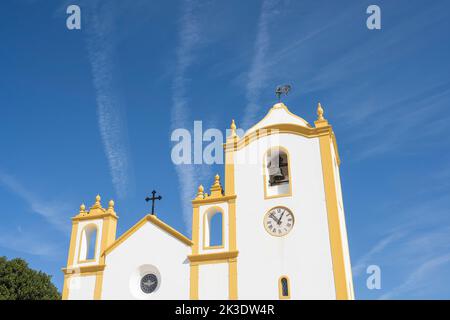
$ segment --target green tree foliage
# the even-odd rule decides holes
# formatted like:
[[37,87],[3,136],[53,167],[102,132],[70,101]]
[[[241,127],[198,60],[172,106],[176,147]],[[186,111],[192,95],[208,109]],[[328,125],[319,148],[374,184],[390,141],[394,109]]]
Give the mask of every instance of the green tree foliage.
[[50,276],[40,271],[36,271],[29,268],[27,262],[18,258],[7,261],[6,257],[0,257],[0,300],[51,300],[62,299],[56,287],[52,284]]

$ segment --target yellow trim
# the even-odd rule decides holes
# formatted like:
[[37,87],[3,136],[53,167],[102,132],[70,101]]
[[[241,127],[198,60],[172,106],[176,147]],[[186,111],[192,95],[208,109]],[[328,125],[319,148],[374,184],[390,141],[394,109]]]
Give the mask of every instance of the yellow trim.
[[229,200],[235,199],[236,197],[236,195],[227,195],[225,196],[217,197],[213,198],[195,199],[191,201],[193,205],[198,205],[220,203],[226,202]]
[[90,215],[90,214],[79,216],[72,217],[72,221],[77,221],[90,220],[101,219],[107,217],[111,217],[115,219],[118,219],[118,216],[107,211],[103,212],[105,213],[99,213]]
[[67,268],[63,268],[62,271],[64,274],[65,275],[69,275],[90,273],[94,272],[103,271],[105,267],[104,263],[100,265],[94,265],[75,267]]
[[[99,230],[98,226],[94,223],[89,223],[91,224],[86,224],[83,228],[80,233],[78,251],[77,263],[86,263],[93,262],[97,261],[97,252],[99,240]],[[90,259],[86,259],[82,260],[80,259],[83,237],[86,231],[86,228],[90,226],[94,226],[96,230],[95,244],[94,253],[94,258]],[[87,242],[86,245],[86,257],[88,256],[89,250]]]
[[[285,147],[279,146],[273,146],[268,149],[264,154],[263,163],[263,175],[264,195],[264,199],[270,199],[284,197],[288,197],[292,196],[292,182],[291,164],[290,166],[291,159],[289,151]],[[288,193],[283,194],[279,194],[271,196],[267,196],[267,189],[266,170],[267,154],[274,149],[277,149],[282,151],[286,153],[287,157],[288,164],[289,184],[289,189]]]
[[64,275],[63,289],[62,292],[62,300],[67,300],[69,296],[69,290],[68,285],[70,277],[66,275]]
[[228,233],[229,237],[228,242],[229,240],[229,250],[232,251],[237,251],[236,222],[236,203],[235,199],[232,199],[228,201],[228,208],[229,224],[228,229],[229,227]]
[[237,272],[237,258],[231,258],[228,263],[229,277],[229,299],[232,300],[236,300],[238,299]]
[[[266,212],[263,219],[263,224],[266,231],[269,235],[277,237],[281,237],[285,236],[290,233],[293,228],[294,228],[295,222],[295,217],[293,212],[292,211],[292,210],[285,206],[276,206],[274,207],[273,207]],[[266,223],[266,219],[267,219],[270,212],[271,211],[277,208],[283,208],[291,213],[292,217],[293,217],[293,221],[291,229],[286,233],[282,234],[274,234],[270,231],[268,229]]]
[[196,254],[188,255],[188,259],[192,262],[204,262],[216,260],[226,260],[236,258],[238,255],[238,251],[223,251],[225,252],[210,253],[200,254]]
[[284,109],[289,115],[302,121],[303,122],[305,122],[308,127],[311,128],[311,126],[306,120],[302,118],[297,115],[293,114],[287,107],[284,103],[280,102],[280,103],[275,104],[264,117],[263,119],[262,119],[257,123],[245,132],[247,133],[245,134],[250,133],[256,129],[253,129],[260,125],[263,121],[267,119],[274,110],[280,109]]
[[[279,298],[280,300],[284,300],[291,299],[291,291],[290,280],[288,276],[284,275],[280,277],[279,276],[278,282],[279,294]],[[288,295],[286,296],[283,295],[282,284],[282,282],[281,282],[283,278],[287,280]]]
[[[233,196],[235,195],[234,162],[234,150],[230,150],[232,151],[225,153],[225,196]],[[228,140],[228,141],[234,144],[235,141],[237,141],[237,137],[234,137]]]
[[72,224],[72,229],[69,248],[69,253],[67,262],[67,266],[69,266],[73,265],[76,247],[76,241],[78,229],[78,224],[80,224],[76,221],[73,221]]
[[103,271],[99,271],[101,272],[97,272],[96,277],[94,292],[94,300],[101,300],[102,293],[103,275]]
[[340,225],[339,213],[335,182],[331,147],[332,139],[331,134],[319,137],[321,157],[326,203],[328,219],[329,234],[333,268],[336,296],[337,300],[343,300],[350,299],[350,294],[347,289],[347,278],[345,270],[344,252],[342,245],[342,231]]
[[288,134],[299,135],[308,138],[313,138],[331,132],[331,126],[327,126],[315,128],[304,127],[299,125],[293,124],[276,124],[261,128],[246,135],[238,140],[228,141],[224,145],[225,151],[229,152],[232,150],[236,151],[241,149],[245,147],[251,143],[261,138],[275,134]]
[[114,243],[104,250],[103,255],[107,255],[108,254],[127,239],[139,229],[148,221],[155,225],[164,231],[165,231],[187,245],[192,246],[193,242],[188,238],[156,217],[155,215],[148,214],[118,238]]
[[194,254],[198,254],[199,250],[199,209],[198,204],[197,206],[193,206],[193,210],[192,227],[192,242],[193,240],[192,253]]
[[192,264],[191,262],[190,269],[190,299],[193,300],[198,300],[199,296],[198,297],[199,285],[199,268],[198,264]]
[[[208,208],[203,214],[203,250],[218,249],[223,249],[225,246],[225,219],[223,209],[217,206],[215,206]],[[221,214],[222,232],[222,236],[221,245],[210,246],[210,245],[206,246],[206,224],[208,219],[207,215],[212,211],[216,211],[216,212],[211,218],[215,215],[219,213]],[[209,239],[209,243],[211,243],[211,232],[209,223],[208,222]]]

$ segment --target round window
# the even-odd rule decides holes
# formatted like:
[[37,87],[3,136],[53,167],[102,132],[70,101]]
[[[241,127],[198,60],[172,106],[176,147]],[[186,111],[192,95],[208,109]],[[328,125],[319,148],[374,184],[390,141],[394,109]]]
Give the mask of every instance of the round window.
[[155,291],[158,285],[158,279],[156,275],[151,273],[145,275],[141,278],[140,285],[141,289],[144,293],[149,294]]

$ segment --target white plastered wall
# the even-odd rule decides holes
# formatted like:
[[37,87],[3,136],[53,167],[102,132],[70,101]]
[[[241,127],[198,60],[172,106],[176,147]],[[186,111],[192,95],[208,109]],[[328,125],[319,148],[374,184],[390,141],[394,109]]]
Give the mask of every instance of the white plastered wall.
[[68,281],[68,287],[69,291],[68,300],[92,300],[94,297],[94,293],[96,277],[95,275],[91,275],[87,276],[71,276]]
[[210,300],[214,299],[219,300],[223,300],[228,299],[228,263],[223,263],[203,264],[199,265],[199,299],[206,300]]
[[[163,230],[149,222],[146,223],[121,244],[109,253],[106,257],[106,265],[104,273],[103,282],[102,299],[172,299],[176,300],[181,299],[189,299],[189,262],[186,256],[191,253],[191,248],[187,245]],[[160,284],[156,291],[150,294],[143,293],[140,289],[140,279],[146,272],[153,271],[156,269],[160,275]]]

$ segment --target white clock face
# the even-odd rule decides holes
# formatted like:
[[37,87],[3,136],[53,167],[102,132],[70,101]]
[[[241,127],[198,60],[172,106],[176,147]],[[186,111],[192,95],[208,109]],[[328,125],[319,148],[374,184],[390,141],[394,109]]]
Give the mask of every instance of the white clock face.
[[274,207],[267,212],[264,218],[264,226],[267,232],[272,235],[281,237],[287,234],[292,230],[295,220],[293,213],[289,209],[285,207]]

